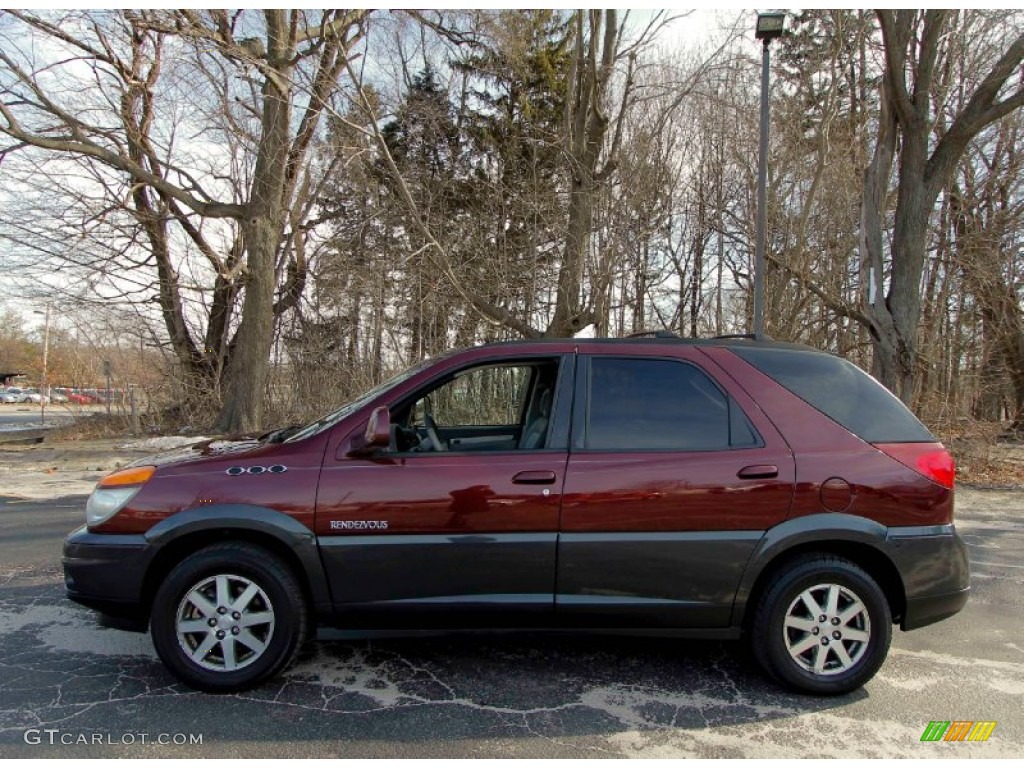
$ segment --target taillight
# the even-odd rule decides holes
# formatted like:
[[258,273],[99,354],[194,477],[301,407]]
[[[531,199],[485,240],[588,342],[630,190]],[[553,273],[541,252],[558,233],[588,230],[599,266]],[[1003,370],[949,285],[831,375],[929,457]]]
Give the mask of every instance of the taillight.
[[914,470],[931,480],[944,487],[952,489],[955,482],[955,464],[953,458],[941,443],[891,443],[887,444],[875,444],[875,447],[897,461]]

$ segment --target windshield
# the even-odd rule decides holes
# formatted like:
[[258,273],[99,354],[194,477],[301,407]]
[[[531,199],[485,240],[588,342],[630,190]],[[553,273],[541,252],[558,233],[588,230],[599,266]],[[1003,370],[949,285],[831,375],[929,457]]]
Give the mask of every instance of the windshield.
[[400,384],[418,373],[432,363],[436,362],[436,358],[423,361],[409,368],[390,379],[378,385],[354,400],[305,427],[285,440],[286,443],[296,442],[313,436],[333,426],[349,415],[355,412],[387,390]]

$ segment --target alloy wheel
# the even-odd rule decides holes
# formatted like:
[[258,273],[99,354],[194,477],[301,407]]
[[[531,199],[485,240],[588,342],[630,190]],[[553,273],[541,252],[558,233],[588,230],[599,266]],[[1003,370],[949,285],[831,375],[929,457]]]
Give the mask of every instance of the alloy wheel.
[[804,590],[792,602],[786,612],[782,629],[785,646],[792,660],[803,669],[816,675],[837,675],[852,669],[866,653],[871,636],[871,624],[867,608],[862,600],[848,587],[832,583],[821,583]]
[[274,633],[275,615],[273,607],[265,591],[257,584],[246,577],[229,574],[217,574],[203,579],[186,592],[175,613],[175,626],[178,642],[184,652],[197,664],[206,669],[223,672],[231,672],[250,666],[264,654]]

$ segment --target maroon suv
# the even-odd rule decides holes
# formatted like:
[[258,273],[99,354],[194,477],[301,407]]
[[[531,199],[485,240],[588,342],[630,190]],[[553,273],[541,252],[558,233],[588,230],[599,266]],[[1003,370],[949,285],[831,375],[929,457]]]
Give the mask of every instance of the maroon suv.
[[209,444],[138,463],[102,479],[87,503],[87,525],[69,535],[63,552],[68,597],[101,612],[108,624],[150,632],[161,659],[178,678],[199,689],[230,692],[257,684],[286,668],[317,623],[353,629],[573,628],[720,638],[749,637],[757,658],[771,676],[792,687],[825,695],[851,691],[871,679],[885,659],[894,622],[906,631],[952,616],[966,604],[969,575],[966,548],[953,527],[954,467],[948,452],[896,398],[853,364],[807,347],[752,339],[685,340],[661,336],[624,340],[549,340],[496,344],[458,351],[416,366],[313,424],[247,441]]

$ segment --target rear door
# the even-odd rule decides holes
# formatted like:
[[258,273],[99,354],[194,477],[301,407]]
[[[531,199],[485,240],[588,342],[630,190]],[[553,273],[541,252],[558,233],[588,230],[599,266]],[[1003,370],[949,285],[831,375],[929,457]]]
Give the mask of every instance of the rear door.
[[578,364],[571,450],[566,474],[559,544],[556,609],[567,621],[608,626],[724,627],[729,621],[735,592],[745,565],[764,531],[785,519],[792,502],[795,463],[789,447],[749,396],[696,347],[641,344],[627,356],[604,353],[598,344],[582,347]]

